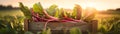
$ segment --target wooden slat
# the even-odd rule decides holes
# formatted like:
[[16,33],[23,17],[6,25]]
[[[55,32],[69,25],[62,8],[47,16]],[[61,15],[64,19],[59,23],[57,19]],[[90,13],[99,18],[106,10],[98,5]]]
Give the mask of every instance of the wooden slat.
[[[86,33],[85,29],[86,31],[87,29],[91,31],[91,34],[95,34],[97,31],[97,22],[98,21],[94,20],[92,21],[90,22],[92,23],[86,24],[74,23],[60,23],[54,22],[50,23],[49,22],[47,26],[51,28],[52,32],[52,34],[57,33],[61,32],[60,31],[64,33],[65,32],[61,31],[61,28],[67,28],[68,30],[73,27],[79,27],[82,31],[82,32]],[[29,23],[25,21],[24,26],[25,31],[30,31],[35,33],[42,30],[45,23],[46,22],[39,22],[33,23]],[[68,31],[67,34],[69,33]],[[57,28],[59,29],[56,29]]]
[[92,30],[91,34],[96,34],[97,32],[98,25],[98,21],[96,20],[94,20],[90,23],[92,23]]
[[25,19],[24,26],[24,30],[27,31],[28,31],[28,21],[29,20]]

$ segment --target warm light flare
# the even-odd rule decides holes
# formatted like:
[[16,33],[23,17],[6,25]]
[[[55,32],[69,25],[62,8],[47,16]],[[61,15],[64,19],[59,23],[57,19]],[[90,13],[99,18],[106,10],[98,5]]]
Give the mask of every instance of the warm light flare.
[[79,5],[84,9],[88,8],[86,7],[91,7],[96,8],[96,3],[90,2],[85,2],[80,4]]

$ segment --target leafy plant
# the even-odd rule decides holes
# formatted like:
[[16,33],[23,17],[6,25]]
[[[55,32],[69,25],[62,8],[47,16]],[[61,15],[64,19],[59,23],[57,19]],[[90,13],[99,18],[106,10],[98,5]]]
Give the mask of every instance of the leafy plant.
[[[76,4],[75,5],[73,14],[74,12],[76,15],[76,17],[74,17],[75,19],[80,20],[82,16],[82,9],[80,5]],[[76,12],[77,13],[75,13],[75,12]]]
[[75,27],[70,29],[70,34],[82,34],[81,30],[78,28]]
[[109,17],[111,18],[102,19],[101,22],[102,27],[99,29],[99,33],[100,32],[104,34],[120,34],[119,31],[120,33],[119,29],[120,31],[119,26],[120,25],[119,22],[120,18],[118,17]]
[[61,13],[57,7],[54,17],[59,18],[61,16],[59,16]]
[[47,29],[43,29],[42,34],[51,34],[51,29],[49,28]]
[[33,10],[35,13],[39,13],[39,15],[43,15],[43,12],[44,10],[41,4],[40,5],[40,1],[39,3],[35,3],[33,6]]
[[31,19],[32,17],[32,15],[28,7],[23,5],[20,1],[19,4],[21,10],[24,14],[26,18]]
[[113,25],[113,26],[110,31],[109,30],[107,34],[120,34],[120,21],[118,21],[114,24]]
[[[57,21],[58,22],[85,22],[83,20],[88,21],[92,20],[95,16],[95,14],[93,13],[89,15],[88,15],[82,20],[81,20],[82,14],[82,9],[80,5],[76,4],[74,8],[72,13],[68,13],[68,12],[64,10],[66,9],[61,8],[60,10],[56,4],[55,6],[55,4],[50,6],[49,8],[45,10],[40,3],[41,2],[37,3],[36,3],[32,6],[34,7],[29,10],[30,9],[26,8],[26,6],[24,6],[20,1],[20,6],[22,11],[26,16],[27,18],[27,14],[30,14],[28,16],[32,18],[28,19],[29,21],[30,19],[34,22],[39,22],[43,21],[46,22],[51,20],[55,22]],[[90,10],[93,11],[95,10]],[[27,13],[27,12],[28,12],[29,13]]]
[[24,20],[23,21],[24,17],[22,17],[16,16],[18,17],[12,16],[3,16],[5,17],[1,17],[0,22],[2,24],[0,24],[2,27],[0,29],[0,34],[20,34],[24,33],[23,26],[23,24],[22,24]]
[[[22,9],[21,9],[23,13],[25,14],[26,17],[27,17],[27,14],[30,14],[30,15],[28,15],[29,17],[32,17],[30,18],[33,22],[46,22],[43,30],[43,29],[42,34],[50,34],[50,29],[47,30],[46,28],[48,27],[46,27],[48,22],[61,22],[61,23],[69,23],[69,22],[72,22],[72,23],[83,23],[83,22],[86,23],[86,22],[83,21],[83,20],[81,20],[81,17],[82,17],[82,9],[81,6],[76,4],[74,8],[72,13],[68,13],[67,11],[66,12],[64,8],[59,9],[57,5],[51,5],[48,9],[44,9],[40,3],[36,3],[33,5],[33,8],[31,8],[30,10],[28,8],[26,9],[25,6],[22,3],[20,3],[20,6]],[[81,34],[80,31],[78,28],[73,28],[71,29],[71,34]],[[85,18],[85,20],[92,20],[94,18],[95,15],[94,14],[87,15],[87,17]],[[25,11],[25,10],[27,10]],[[29,12],[27,13],[27,12]],[[29,19],[28,20],[29,20]]]
[[32,32],[26,31],[25,34],[34,34]]
[[55,17],[56,16],[58,15],[53,14],[59,11],[58,6],[54,4],[52,5],[46,10],[48,14]]

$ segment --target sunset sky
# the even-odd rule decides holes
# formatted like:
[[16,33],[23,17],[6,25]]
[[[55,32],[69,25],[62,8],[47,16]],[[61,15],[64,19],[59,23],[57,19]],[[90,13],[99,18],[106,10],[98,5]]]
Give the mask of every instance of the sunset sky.
[[55,4],[59,6],[61,9],[61,7],[66,8],[70,8],[71,10],[74,6],[74,4],[78,4],[81,5],[82,8],[91,7],[93,7],[99,10],[103,10],[110,9],[120,8],[120,0],[0,0],[0,4],[5,5],[11,5],[15,7],[18,7],[19,6],[18,2],[23,2],[24,4],[25,5],[29,7],[32,7],[33,4],[39,2],[41,2],[42,6],[45,8],[49,7],[50,5]]

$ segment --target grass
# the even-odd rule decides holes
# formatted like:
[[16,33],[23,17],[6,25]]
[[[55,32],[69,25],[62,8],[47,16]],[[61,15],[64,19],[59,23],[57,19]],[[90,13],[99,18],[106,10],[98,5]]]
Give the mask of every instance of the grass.
[[0,10],[0,16],[4,16],[8,15],[15,16],[24,16],[22,12],[20,11],[22,10],[17,9],[19,10]]
[[[117,30],[115,30],[116,29],[120,27],[117,27],[115,28],[114,26],[116,26],[116,23],[119,23],[118,21],[120,21],[120,12],[117,11],[116,13],[115,11],[107,11],[107,12],[101,12],[96,15],[96,18],[94,18],[98,20],[98,30],[100,30],[100,32],[102,32],[103,34],[109,34],[109,33],[113,33],[113,34],[119,34],[118,30],[120,30],[120,29]],[[101,29],[102,28],[102,29]],[[115,31],[114,30],[115,30]],[[113,31],[114,31],[114,32]]]
[[[112,12],[114,11],[110,12],[98,13],[95,18],[96,19],[98,20],[98,28],[99,30],[102,25],[101,23],[103,23],[104,21],[104,23],[109,22],[107,21],[112,20],[113,22],[113,19],[115,23],[116,22],[115,19],[113,18],[117,18],[120,19],[120,12]],[[105,21],[106,21],[107,22],[105,22]]]

